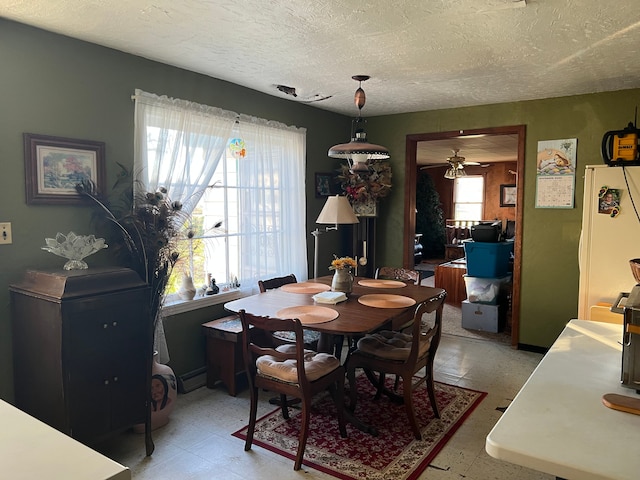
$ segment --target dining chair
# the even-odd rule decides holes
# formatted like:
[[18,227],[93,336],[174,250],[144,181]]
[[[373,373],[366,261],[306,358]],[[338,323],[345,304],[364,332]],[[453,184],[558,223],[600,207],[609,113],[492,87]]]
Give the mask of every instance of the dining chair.
[[[420,285],[420,272],[403,268],[383,266],[376,269],[375,276],[376,279],[398,280],[407,282],[410,281],[416,285]],[[393,320],[392,324],[390,328],[394,330],[404,330],[410,327],[413,321],[413,315],[410,311]]]
[[[287,275],[258,281],[258,286],[261,293],[281,287],[288,284],[297,283],[297,278],[294,274]],[[316,350],[320,339],[320,332],[304,329],[303,328],[304,342],[307,347]],[[294,339],[293,335],[289,332],[273,332],[273,337],[276,343],[291,343]]]
[[[304,348],[302,324],[299,319],[283,319],[252,315],[241,309],[239,313],[242,325],[243,355],[250,391],[250,416],[245,445],[245,452],[251,449],[257,418],[258,394],[260,388],[280,394],[283,419],[289,420],[289,409],[286,399],[287,395],[301,399],[301,425],[298,441],[298,446],[293,470],[300,470],[309,431],[311,403],[313,396],[328,389],[337,407],[337,419],[341,437],[347,438],[344,408],[344,390],[345,370],[336,357],[326,353],[319,353]],[[268,334],[275,331],[285,331],[292,332],[295,338],[295,343],[281,345],[275,348],[261,346],[254,343],[249,332],[251,328],[264,331]]]
[[[413,393],[421,384],[426,383],[428,394],[435,417],[440,418],[434,389],[433,366],[435,355],[441,338],[443,305],[446,297],[446,291],[442,291],[439,295],[418,305],[415,310],[411,334],[388,330],[366,335],[357,342],[357,347],[346,360],[346,367],[350,388],[350,398],[349,407],[352,412],[356,409],[357,393],[355,379],[355,370],[360,367],[366,371],[371,381],[377,383],[377,399],[384,393],[394,400],[404,403],[408,419],[416,439],[422,438],[414,410]],[[385,374],[395,374],[402,379],[402,397],[398,396],[395,392],[385,388]],[[424,314],[432,314],[433,322],[423,331]],[[424,367],[426,373],[416,381],[413,376]],[[378,378],[374,377],[370,372],[379,372]]]
[[402,268],[384,266],[376,269],[375,276],[376,279],[386,279],[406,281],[412,281],[416,285],[420,285],[421,278],[420,277],[420,272],[413,270]]

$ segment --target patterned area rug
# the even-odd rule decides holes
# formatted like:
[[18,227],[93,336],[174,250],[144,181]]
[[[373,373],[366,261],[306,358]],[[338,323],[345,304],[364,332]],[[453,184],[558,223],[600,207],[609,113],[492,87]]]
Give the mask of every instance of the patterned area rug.
[[[358,402],[355,414],[364,422],[376,427],[379,433],[377,438],[362,432],[347,423],[348,438],[344,439],[339,436],[335,406],[328,394],[317,396],[311,412],[310,429],[303,464],[341,479],[402,480],[416,480],[464,421],[487,394],[436,382],[436,394],[441,416],[440,420],[434,418],[425,385],[419,387],[414,394],[414,404],[423,438],[420,442],[414,439],[403,405],[394,404],[385,396],[376,402],[373,398],[375,390],[363,374],[357,378]],[[299,410],[291,410],[290,421],[284,421],[279,408],[257,421],[253,449],[257,445],[268,449],[293,460],[296,452],[300,425]],[[246,440],[246,427],[232,434]],[[392,387],[392,378],[387,378],[387,384]]]

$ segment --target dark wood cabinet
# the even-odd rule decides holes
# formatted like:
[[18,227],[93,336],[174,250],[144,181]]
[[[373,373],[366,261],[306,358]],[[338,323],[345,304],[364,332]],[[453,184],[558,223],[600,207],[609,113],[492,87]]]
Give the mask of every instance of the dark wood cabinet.
[[[74,271],[28,271],[21,283],[10,286],[12,318],[15,400],[17,407],[85,444],[93,444],[134,425],[147,422],[153,335],[148,313],[148,287],[133,270],[122,268],[94,268]],[[147,455],[154,449],[147,427]]]

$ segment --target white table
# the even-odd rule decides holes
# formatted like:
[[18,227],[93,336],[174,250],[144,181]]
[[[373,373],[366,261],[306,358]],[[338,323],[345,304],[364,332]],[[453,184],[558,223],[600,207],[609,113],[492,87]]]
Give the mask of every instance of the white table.
[[0,400],[0,417],[2,421],[0,432],[0,477],[4,479],[18,479],[22,480],[43,479],[86,480],[131,480],[130,470],[18,409],[6,402]]
[[640,479],[640,416],[607,408],[602,402],[602,396],[607,393],[615,393],[638,398],[636,391],[620,386],[622,358],[622,325],[580,320],[571,320],[500,419],[486,438],[486,450],[492,457],[568,479]]

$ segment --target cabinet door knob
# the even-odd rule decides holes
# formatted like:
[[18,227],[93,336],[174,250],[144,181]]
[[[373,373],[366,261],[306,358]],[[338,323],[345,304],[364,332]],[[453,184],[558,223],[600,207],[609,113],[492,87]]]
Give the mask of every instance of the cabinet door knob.
[[113,381],[116,382],[118,381],[118,377],[116,375],[114,378],[113,376]]
[[109,380],[107,379],[105,379],[104,382],[105,385],[108,385],[109,384]]
[[116,325],[117,327],[117,321],[114,321],[112,325],[115,327]]
[[103,329],[107,329],[108,328],[108,324],[106,323],[104,324],[103,325]]

